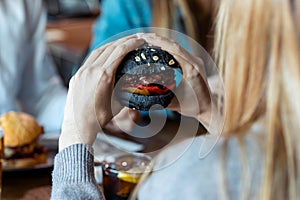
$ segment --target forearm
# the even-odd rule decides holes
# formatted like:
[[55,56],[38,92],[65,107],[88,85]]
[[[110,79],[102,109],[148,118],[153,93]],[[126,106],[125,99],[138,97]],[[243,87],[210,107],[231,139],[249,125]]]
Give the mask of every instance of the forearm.
[[52,190],[51,199],[69,200],[70,199],[104,199],[103,195],[100,190],[95,180],[94,175],[94,159],[92,149],[89,145],[81,144],[76,144],[66,148],[56,155],[54,163],[54,168],[52,176],[52,181],[53,185]]

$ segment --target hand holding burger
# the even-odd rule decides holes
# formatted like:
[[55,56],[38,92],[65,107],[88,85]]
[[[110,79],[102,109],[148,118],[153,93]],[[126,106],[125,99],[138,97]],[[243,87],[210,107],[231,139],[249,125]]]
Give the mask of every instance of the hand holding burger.
[[162,50],[166,51],[170,54],[177,60],[179,64],[182,69],[183,75],[182,80],[175,92],[176,98],[173,98],[167,108],[178,112],[184,115],[189,116],[195,118],[200,121],[208,130],[213,110],[215,104],[212,101],[210,97],[210,90],[208,84],[203,61],[202,59],[191,54],[185,49],[177,43],[164,37],[158,36],[154,34],[140,34],[140,37],[145,40],[149,44],[161,47]]
[[[137,111],[122,107],[117,100],[115,100],[113,93],[116,71],[119,65],[126,54],[133,49],[135,49],[144,44],[144,40],[138,38],[137,35],[132,35],[107,44],[93,51],[79,70],[72,78],[70,82],[62,127],[62,132],[59,141],[59,150],[61,150],[68,146],[78,143],[82,143],[92,145],[98,132],[104,129],[110,120],[122,110],[121,114],[124,116],[124,111],[134,115]],[[112,112],[112,106],[114,109]]]
[[[197,118],[206,128],[209,123],[211,112],[211,104],[206,77],[202,60],[190,54],[183,48],[173,41],[151,34],[135,34],[107,44],[92,52],[84,64],[71,80],[65,110],[65,114],[59,144],[59,150],[71,145],[78,143],[82,143],[92,145],[98,132],[102,130],[114,116],[119,113],[122,109],[128,112],[136,112],[129,108],[133,108],[141,110],[147,110],[156,104],[160,105],[181,113],[181,114]],[[182,69],[183,75],[183,79],[178,88],[175,87],[174,80],[174,69]],[[168,71],[168,76],[163,74]],[[121,79],[120,86],[117,85]],[[143,68],[138,68],[143,64]]]

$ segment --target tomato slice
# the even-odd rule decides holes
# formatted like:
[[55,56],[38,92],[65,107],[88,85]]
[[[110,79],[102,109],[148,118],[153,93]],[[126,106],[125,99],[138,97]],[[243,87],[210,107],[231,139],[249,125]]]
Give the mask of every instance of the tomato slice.
[[132,86],[123,87],[122,89],[127,91],[131,93],[138,94],[147,95],[151,95],[151,93],[160,94],[164,94],[171,90],[175,88],[176,84],[176,82],[175,82],[170,85],[162,88],[156,85],[149,85],[147,86],[138,84],[134,87]]
[[135,94],[150,95],[150,92],[147,90],[141,89],[134,87],[127,87],[122,89],[125,90],[131,93]]
[[142,90],[146,90],[150,92],[150,93],[163,94],[167,93],[170,90],[174,89],[174,88],[176,84],[175,81],[174,83],[167,87],[164,87],[162,88],[158,86],[154,85],[147,86],[143,85],[137,85],[137,88]]

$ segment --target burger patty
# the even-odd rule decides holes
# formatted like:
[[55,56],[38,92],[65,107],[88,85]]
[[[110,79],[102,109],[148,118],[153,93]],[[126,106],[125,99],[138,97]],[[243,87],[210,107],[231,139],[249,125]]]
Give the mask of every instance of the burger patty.
[[28,158],[33,157],[37,154],[48,152],[48,149],[40,144],[36,141],[34,142],[26,145],[15,147],[5,147],[4,151],[5,157],[5,159],[9,160],[9,159]]
[[158,84],[163,86],[167,86],[173,83],[174,81],[175,75],[169,74],[161,75],[163,74],[158,74],[142,75],[138,75],[124,74],[122,78],[122,81],[124,81],[125,85],[135,86],[137,84],[145,85],[154,84]]

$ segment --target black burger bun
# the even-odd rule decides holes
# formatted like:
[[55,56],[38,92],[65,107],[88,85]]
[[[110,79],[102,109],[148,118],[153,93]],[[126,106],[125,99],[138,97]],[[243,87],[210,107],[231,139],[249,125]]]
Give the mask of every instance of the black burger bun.
[[117,69],[115,85],[115,94],[122,105],[131,108],[144,111],[161,109],[166,108],[169,104],[174,96],[174,92],[176,88],[176,71],[182,73],[180,65],[174,57],[168,52],[163,50],[159,47],[151,46],[145,43],[144,45],[130,52],[126,55]]

